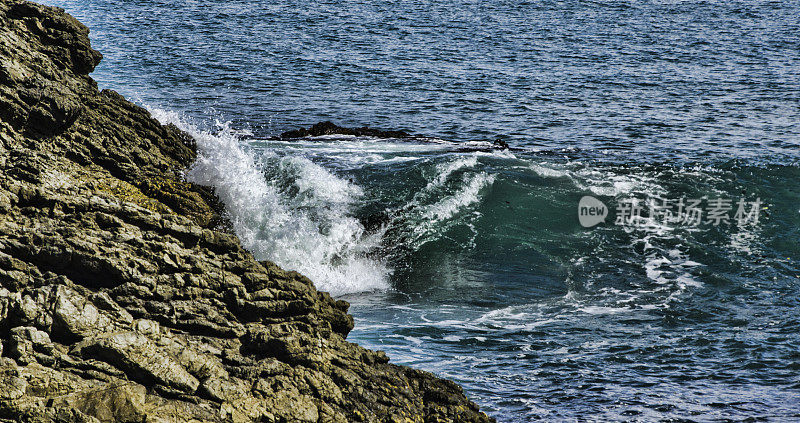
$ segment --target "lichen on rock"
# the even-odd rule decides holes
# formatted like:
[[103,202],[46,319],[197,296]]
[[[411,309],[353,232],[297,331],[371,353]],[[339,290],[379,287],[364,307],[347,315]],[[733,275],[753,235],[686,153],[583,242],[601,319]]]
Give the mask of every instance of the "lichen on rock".
[[87,28],[61,10],[19,0],[0,0],[0,387],[0,421],[53,421],[76,422],[117,421],[205,421],[326,422],[381,421],[398,422],[489,421],[456,385],[427,373],[391,364],[384,353],[367,350],[345,340],[354,323],[346,303],[318,290],[303,276],[254,259],[227,230],[219,202],[210,190],[183,181],[182,171],[196,159],[194,140],[173,126],[162,126],[144,110],[111,91],[100,91],[88,75],[103,57],[90,47]]

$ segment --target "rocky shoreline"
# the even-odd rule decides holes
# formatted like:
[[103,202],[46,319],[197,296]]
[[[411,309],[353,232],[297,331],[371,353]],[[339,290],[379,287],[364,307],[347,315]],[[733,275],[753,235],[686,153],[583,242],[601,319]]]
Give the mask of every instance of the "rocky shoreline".
[[384,353],[367,350],[344,340],[354,324],[346,303],[317,290],[306,277],[254,259],[227,228],[220,204],[210,189],[185,182],[181,172],[195,160],[194,140],[173,126],[162,126],[144,110],[109,90],[100,91],[88,75],[102,58],[90,47],[87,28],[61,10],[19,0],[0,0],[0,387],[0,421],[109,421],[420,422],[490,422],[455,384],[421,371],[391,364]]

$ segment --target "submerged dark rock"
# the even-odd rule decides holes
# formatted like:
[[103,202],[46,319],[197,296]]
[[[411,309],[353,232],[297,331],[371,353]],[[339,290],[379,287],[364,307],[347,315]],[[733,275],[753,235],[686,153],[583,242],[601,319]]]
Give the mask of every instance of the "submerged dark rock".
[[[325,121],[316,124],[308,128],[304,128],[288,131],[273,139],[288,140],[329,135],[364,136],[391,139],[395,139],[417,141],[429,141],[430,139],[420,135],[413,135],[403,131],[393,130],[380,130],[367,127],[355,128],[348,128],[339,126],[329,121]],[[512,147],[502,139],[497,139],[490,143],[485,143],[481,145],[470,145],[466,144],[452,143],[452,151],[468,153],[471,152],[488,152],[502,150],[521,151],[521,149]]]
[[211,421],[318,422],[383,421],[400,422],[489,421],[455,384],[424,372],[391,364],[384,353],[367,350],[344,340],[354,324],[346,303],[316,290],[312,282],[303,276],[254,259],[226,229],[219,202],[210,190],[185,182],[180,173],[197,157],[193,140],[173,126],[163,126],[142,109],[112,91],[99,91],[89,75],[102,57],[89,46],[88,29],[61,10],[18,0],[0,0],[0,389],[0,421]]
[[414,137],[406,132],[398,130],[383,130],[366,127],[354,128],[348,128],[339,126],[329,121],[325,121],[315,124],[308,128],[303,128],[282,133],[279,137],[281,139],[292,139],[328,135],[368,136],[382,138],[396,138],[401,139]]
[[507,150],[511,149],[510,148],[509,144],[505,141],[499,138],[494,141],[493,142],[493,146],[499,149]]

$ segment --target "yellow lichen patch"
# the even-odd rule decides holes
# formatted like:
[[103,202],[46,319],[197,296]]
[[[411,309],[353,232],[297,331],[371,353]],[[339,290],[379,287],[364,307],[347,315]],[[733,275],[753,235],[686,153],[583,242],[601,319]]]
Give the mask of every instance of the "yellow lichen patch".
[[161,213],[172,213],[171,209],[162,203],[146,195],[134,185],[116,178],[103,168],[95,165],[81,166],[65,161],[61,167],[60,171],[51,171],[47,179],[51,181],[50,186],[57,189],[72,186],[86,187],[94,191],[98,195],[110,196],[122,202],[132,203],[151,211]]
[[143,182],[147,187],[147,189],[164,192],[181,192],[191,189],[191,185],[188,183],[177,179],[159,178],[154,178],[152,177]]
[[160,213],[171,213],[171,210],[165,205],[154,199],[147,196],[134,186],[126,182],[113,178],[97,180],[94,185],[96,190],[112,195],[122,201],[133,203],[148,210]]

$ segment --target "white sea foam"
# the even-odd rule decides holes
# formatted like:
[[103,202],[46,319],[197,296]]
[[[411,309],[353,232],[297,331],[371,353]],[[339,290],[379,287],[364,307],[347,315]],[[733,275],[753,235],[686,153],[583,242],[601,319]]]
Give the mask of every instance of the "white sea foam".
[[557,178],[566,177],[571,179],[570,175],[566,171],[558,169],[548,166],[543,163],[539,164],[535,163],[531,163],[528,168],[532,170],[538,175],[544,177]]
[[390,269],[382,262],[366,257],[365,253],[378,246],[380,236],[367,234],[361,224],[351,213],[351,208],[363,193],[359,187],[338,177],[325,169],[302,157],[284,157],[279,159],[274,179],[268,180],[257,162],[240,137],[226,125],[219,125],[219,132],[201,131],[172,112],[152,108],[151,113],[162,122],[175,124],[198,140],[198,160],[186,173],[187,180],[212,187],[225,205],[228,216],[243,245],[259,259],[268,259],[285,268],[299,271],[313,280],[317,287],[336,295],[387,288]]
[[438,202],[433,204],[426,209],[423,217],[427,219],[431,222],[438,222],[447,219],[451,217],[468,206],[478,202],[480,199],[480,193],[482,189],[492,184],[496,176],[484,173],[480,173],[470,176],[465,176],[463,187],[453,195],[445,198]]
[[427,185],[424,190],[428,191],[445,183],[448,177],[460,169],[473,167],[477,165],[478,161],[478,157],[475,154],[464,157],[460,157],[455,160],[437,165],[437,172],[435,176]]

